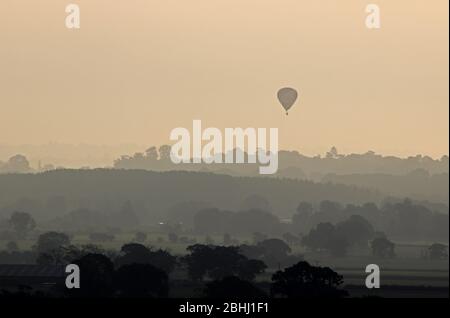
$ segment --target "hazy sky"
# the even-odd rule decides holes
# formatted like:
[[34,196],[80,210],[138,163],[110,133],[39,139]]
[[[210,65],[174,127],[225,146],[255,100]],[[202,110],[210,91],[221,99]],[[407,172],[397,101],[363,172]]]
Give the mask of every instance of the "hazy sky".
[[[448,99],[448,0],[345,0],[140,0],[1,0],[0,8],[0,144],[44,144],[50,142],[104,144],[132,143],[146,145],[169,143],[169,132],[176,127],[192,127],[192,119],[201,119],[204,126],[227,127],[279,127],[280,148],[296,149],[309,154],[322,153],[333,145],[343,152],[362,152],[370,149],[377,152],[401,155],[424,153],[437,157],[448,153],[449,112]],[[283,86],[296,87],[300,93],[300,99],[287,117],[276,99],[276,91]],[[381,30],[368,30],[365,26],[365,5],[376,2],[381,7]],[[81,9],[81,30],[65,29],[65,6],[71,2],[79,4]]]

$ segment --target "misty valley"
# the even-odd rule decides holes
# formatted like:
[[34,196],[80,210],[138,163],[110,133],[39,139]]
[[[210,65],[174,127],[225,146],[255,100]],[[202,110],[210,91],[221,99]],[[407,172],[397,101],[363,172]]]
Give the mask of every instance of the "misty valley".
[[107,309],[122,317],[137,313],[150,317],[190,316],[195,317],[286,317],[319,316],[383,316],[398,304],[402,317],[440,312],[439,304],[448,307],[449,289],[449,36],[449,1],[404,0],[388,1],[293,0],[97,1],[14,0],[0,3],[0,317],[21,316],[21,309],[32,309],[31,317],[37,315],[41,306],[49,306],[42,315],[108,317]]
[[[448,156],[437,160],[420,157],[404,159],[380,156],[374,153],[342,155],[334,147],[323,157],[308,157],[295,152],[279,151],[280,169],[273,175],[259,175],[257,164],[213,165],[173,164],[170,158],[170,146],[149,147],[145,152],[121,157],[115,161],[113,168],[57,169],[48,166],[33,168],[25,156],[13,156],[0,167],[0,235],[0,285],[4,296],[13,295],[19,286],[28,285],[30,295],[47,295],[51,297],[119,297],[220,298],[232,295],[246,298],[322,296],[331,297],[440,297],[448,295]],[[75,263],[81,270],[81,285],[89,288],[64,289],[64,267]],[[368,289],[366,266],[375,263],[380,272],[379,288]],[[294,280],[285,285],[291,275],[323,281],[323,285],[311,285]]]

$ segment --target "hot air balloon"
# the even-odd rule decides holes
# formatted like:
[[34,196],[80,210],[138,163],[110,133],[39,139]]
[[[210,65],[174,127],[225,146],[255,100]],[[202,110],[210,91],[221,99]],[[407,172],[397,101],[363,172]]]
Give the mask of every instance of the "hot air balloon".
[[281,104],[286,111],[286,115],[288,115],[288,110],[292,107],[296,100],[298,95],[297,91],[295,89],[288,87],[284,87],[279,90],[277,94],[278,99]]

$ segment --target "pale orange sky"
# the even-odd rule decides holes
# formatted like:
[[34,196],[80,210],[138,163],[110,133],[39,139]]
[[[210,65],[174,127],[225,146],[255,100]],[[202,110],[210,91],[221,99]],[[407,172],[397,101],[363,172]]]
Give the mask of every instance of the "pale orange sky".
[[[201,119],[204,126],[227,127],[279,127],[280,149],[295,149],[308,154],[322,153],[333,145],[343,152],[364,152],[368,150],[402,156],[419,153],[438,157],[449,152],[448,59],[448,0],[397,0],[393,1],[331,0],[113,0],[1,0],[0,8],[0,144],[45,144],[49,142],[104,144],[132,143],[145,146],[169,143],[169,132],[176,127],[192,127],[192,119]],[[288,85],[299,90],[299,100],[287,117],[276,99],[277,89]],[[374,2],[381,7],[381,30],[368,30],[365,26],[365,5]],[[65,6],[70,3],[79,3],[81,11],[81,30],[65,29]]]

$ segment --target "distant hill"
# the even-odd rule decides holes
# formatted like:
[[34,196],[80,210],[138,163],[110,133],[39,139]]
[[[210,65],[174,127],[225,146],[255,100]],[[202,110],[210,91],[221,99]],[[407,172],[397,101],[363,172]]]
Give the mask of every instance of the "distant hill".
[[[405,175],[417,170],[424,170],[430,174],[449,173],[449,156],[443,156],[439,159],[434,159],[428,156],[418,155],[405,158],[377,154],[371,151],[363,154],[340,154],[334,147],[323,156],[316,156],[312,157],[306,156],[296,151],[288,151],[282,150],[278,152],[279,158],[278,173],[271,176],[289,176],[293,178],[319,180],[327,174],[376,174]],[[144,152],[139,152],[121,157],[114,161],[114,167],[122,169],[142,169],[156,171],[177,170],[218,172],[231,175],[250,176],[258,176],[258,164],[236,164],[232,165],[222,164],[182,164],[174,165],[169,158],[170,146],[164,145],[159,148],[151,147]],[[236,149],[233,151],[242,151]]]
[[323,182],[330,182],[342,184],[353,185],[366,188],[376,189],[386,194],[401,197],[411,197],[420,200],[425,200],[447,204],[449,203],[449,173],[443,173],[431,175],[425,170],[419,169],[404,175],[391,175],[378,173],[376,174],[354,174],[344,175],[330,174],[322,178]]
[[174,171],[166,172],[156,172],[141,170],[96,169],[94,170],[56,170],[38,174],[8,174],[0,175],[0,208],[3,214],[8,214],[14,209],[22,209],[41,217],[51,218],[77,208],[88,208],[106,212],[116,209],[129,199],[139,214],[150,218],[160,216],[177,203],[192,201],[205,202],[219,208],[237,210],[245,198],[255,194],[266,198],[270,203],[273,213],[281,217],[290,217],[295,211],[300,201],[319,202],[323,200],[330,200],[342,203],[358,203],[371,202],[380,203],[384,198],[380,193],[346,185],[324,184],[304,180],[252,177],[235,177],[210,173]]

